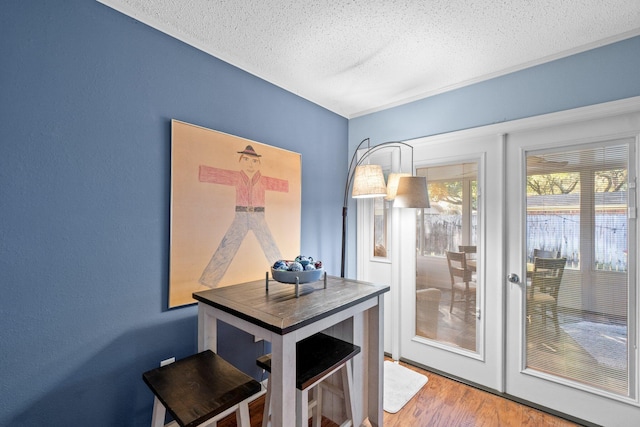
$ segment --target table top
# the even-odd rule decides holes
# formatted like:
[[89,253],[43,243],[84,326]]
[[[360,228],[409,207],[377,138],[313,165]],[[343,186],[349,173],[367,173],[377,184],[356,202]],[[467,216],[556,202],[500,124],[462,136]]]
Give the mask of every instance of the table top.
[[270,279],[268,293],[266,290],[265,279],[193,293],[193,298],[199,302],[209,305],[279,334],[283,335],[382,294],[389,291],[390,286],[336,277],[327,276],[327,289],[324,289],[324,279],[316,282],[300,285],[300,297],[295,297],[295,285],[280,283]]

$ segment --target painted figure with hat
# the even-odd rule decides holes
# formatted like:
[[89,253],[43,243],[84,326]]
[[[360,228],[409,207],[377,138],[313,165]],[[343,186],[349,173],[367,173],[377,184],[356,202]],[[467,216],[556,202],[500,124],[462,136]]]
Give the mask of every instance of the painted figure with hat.
[[273,264],[276,260],[283,258],[265,219],[265,191],[289,192],[289,181],[261,175],[260,169],[262,156],[257,153],[251,145],[247,145],[244,150],[238,151],[239,157],[240,170],[230,170],[201,165],[199,169],[199,181],[202,182],[234,186],[236,190],[235,217],[233,221],[198,281],[204,285],[212,288],[216,287],[226,272],[248,232],[252,231],[256,237],[269,263]]

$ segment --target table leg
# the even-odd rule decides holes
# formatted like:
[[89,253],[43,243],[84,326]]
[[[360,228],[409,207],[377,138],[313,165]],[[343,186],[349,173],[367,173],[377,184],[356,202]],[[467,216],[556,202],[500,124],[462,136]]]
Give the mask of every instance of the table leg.
[[361,352],[355,356],[352,360],[353,390],[355,390],[353,402],[353,417],[355,426],[360,426],[364,422],[366,410],[366,391],[367,361],[366,356],[368,349],[366,344],[367,340],[365,328],[366,324],[364,311],[353,315],[353,343],[361,347]]
[[205,304],[199,303],[198,306],[198,351],[201,352],[208,349],[212,350],[213,352],[217,352],[217,319]]
[[294,426],[296,421],[296,387],[295,382],[296,368],[296,346],[295,333],[281,335],[275,335],[271,343],[272,350],[270,383],[271,391],[272,426]]
[[383,389],[384,367],[384,295],[378,296],[378,304],[367,311],[368,336],[367,343],[368,386],[367,397],[368,401],[367,405],[367,415],[372,426],[383,426]]

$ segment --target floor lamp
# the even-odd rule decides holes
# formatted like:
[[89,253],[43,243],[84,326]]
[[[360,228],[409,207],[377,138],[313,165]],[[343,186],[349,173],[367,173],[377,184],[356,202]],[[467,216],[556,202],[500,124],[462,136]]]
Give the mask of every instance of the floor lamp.
[[[365,138],[358,145],[350,161],[344,192],[343,206],[341,266],[341,277],[345,278],[346,236],[348,207],[350,187],[353,187],[352,198],[366,198],[383,197],[393,201],[393,207],[406,208],[430,208],[426,178],[413,176],[413,146],[400,141],[385,142],[374,146],[370,146],[370,138]],[[390,174],[386,185],[381,166],[364,163],[372,154],[380,150],[389,148],[402,150],[403,145],[411,149],[411,158],[410,173]],[[358,158],[359,152],[365,143],[367,143],[366,151]],[[400,169],[402,164],[400,159]]]

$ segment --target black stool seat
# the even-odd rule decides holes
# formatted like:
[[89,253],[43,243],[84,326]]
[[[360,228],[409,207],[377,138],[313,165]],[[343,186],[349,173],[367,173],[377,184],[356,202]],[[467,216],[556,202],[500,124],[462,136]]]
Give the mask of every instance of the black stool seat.
[[143,374],[143,379],[178,424],[183,427],[195,427],[261,391],[261,384],[238,369],[210,350],[202,352],[177,361],[168,365],[148,371]]
[[[360,347],[355,345],[322,333],[318,333],[298,342],[296,346],[296,386],[299,390],[303,390],[307,388],[325,375],[325,373],[335,369],[353,357],[360,352]],[[258,358],[256,362],[258,366],[271,373],[271,353]]]

